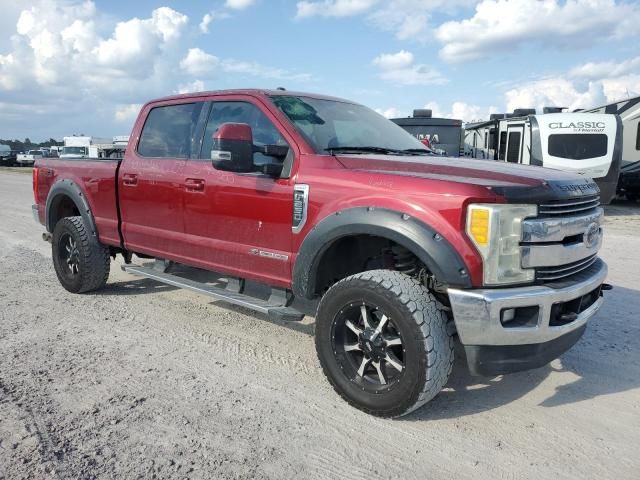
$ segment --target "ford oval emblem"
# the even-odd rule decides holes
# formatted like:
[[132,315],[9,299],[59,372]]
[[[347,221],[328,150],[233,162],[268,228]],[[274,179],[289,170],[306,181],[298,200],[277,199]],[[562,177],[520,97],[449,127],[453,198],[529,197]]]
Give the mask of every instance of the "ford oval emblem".
[[583,239],[584,245],[588,248],[593,248],[597,246],[599,242],[600,234],[600,228],[597,223],[593,222],[587,227],[585,232],[583,235]]

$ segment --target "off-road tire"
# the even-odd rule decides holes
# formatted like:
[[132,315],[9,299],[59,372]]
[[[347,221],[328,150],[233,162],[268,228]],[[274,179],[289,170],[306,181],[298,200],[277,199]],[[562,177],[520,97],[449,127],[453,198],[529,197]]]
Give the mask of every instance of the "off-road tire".
[[[354,407],[373,415],[383,417],[397,417],[410,413],[434,398],[445,385],[451,372],[454,359],[453,340],[447,329],[447,316],[442,306],[428,290],[415,279],[396,271],[384,270],[372,270],[353,275],[334,284],[322,298],[317,310],[315,337],[316,348],[323,371],[336,392]],[[334,323],[346,305],[371,302],[388,312],[404,342],[402,347],[405,365],[402,376],[390,391],[372,393],[365,390],[346,374],[335,346],[335,334]]]
[[[57,276],[62,286],[68,291],[74,293],[83,293],[100,289],[106,284],[110,271],[110,260],[109,249],[98,241],[96,237],[90,233],[80,216],[62,218],[54,228],[52,239],[52,255],[54,267]],[[77,248],[77,273],[71,273],[68,265],[60,250],[64,248],[62,242],[71,239]]]

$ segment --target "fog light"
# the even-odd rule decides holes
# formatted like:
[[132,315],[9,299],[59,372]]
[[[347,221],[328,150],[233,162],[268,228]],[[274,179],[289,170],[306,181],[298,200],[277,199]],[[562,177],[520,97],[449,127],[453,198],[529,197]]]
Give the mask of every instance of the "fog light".
[[501,323],[504,324],[514,320],[515,316],[515,309],[506,309],[501,311]]

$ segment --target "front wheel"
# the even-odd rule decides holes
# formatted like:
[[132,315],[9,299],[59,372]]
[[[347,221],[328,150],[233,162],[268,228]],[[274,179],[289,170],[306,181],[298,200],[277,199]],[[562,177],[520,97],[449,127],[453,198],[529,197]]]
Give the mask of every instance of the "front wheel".
[[106,283],[110,270],[110,258],[108,248],[100,243],[88,230],[80,216],[62,218],[56,225],[52,237],[52,254],[55,271],[62,286],[71,293],[82,293],[102,288]]
[[447,317],[440,303],[416,280],[399,272],[384,270],[373,270],[350,276],[333,285],[323,297],[318,308],[315,338],[317,352],[324,372],[336,391],[350,404],[363,411],[380,417],[395,417],[407,414],[423,405],[437,395],[447,382],[453,363],[453,340],[447,331]]

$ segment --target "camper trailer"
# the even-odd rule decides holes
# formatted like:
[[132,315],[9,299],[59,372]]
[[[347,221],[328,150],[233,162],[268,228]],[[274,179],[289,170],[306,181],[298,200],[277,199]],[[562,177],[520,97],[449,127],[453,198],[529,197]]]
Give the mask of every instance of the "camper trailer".
[[68,137],[64,137],[64,146],[60,155],[61,159],[86,158],[122,158],[124,151],[126,147],[126,143],[123,144],[121,138],[117,143],[115,139],[104,139],[87,136],[72,136]]
[[415,109],[412,117],[390,119],[395,123],[414,136],[424,144],[433,150],[435,154],[440,154],[452,157],[457,157],[461,155],[462,137],[462,120],[442,118],[436,118],[432,117],[432,110],[426,109]]
[[594,113],[568,113],[555,109],[545,109],[544,114],[536,114],[535,109],[517,109],[511,114],[492,114],[489,121],[465,125],[464,142],[464,154],[468,157],[542,166],[566,171],[593,178],[601,189],[601,203],[609,203],[615,194],[621,160],[622,128],[620,119],[617,115]]
[[630,200],[635,200],[640,199],[640,96],[587,110],[583,110],[582,113],[597,113],[616,114],[620,116],[623,127],[623,137],[622,154],[619,183],[618,184],[618,193],[624,195]]

